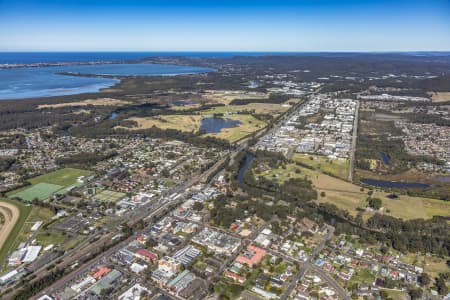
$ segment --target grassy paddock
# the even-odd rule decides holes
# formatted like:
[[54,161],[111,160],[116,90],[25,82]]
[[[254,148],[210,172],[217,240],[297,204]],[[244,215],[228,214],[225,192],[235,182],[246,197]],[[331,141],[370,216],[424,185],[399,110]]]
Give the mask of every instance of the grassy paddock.
[[[339,209],[344,209],[354,216],[358,214],[357,207],[366,207],[366,200],[368,196],[367,189],[361,190],[361,187],[343,180],[324,174],[317,170],[312,170],[292,164],[287,164],[285,169],[281,168],[277,168],[266,171],[259,174],[271,179],[275,179],[280,182],[284,182],[290,178],[302,178],[306,176],[311,180],[318,193],[318,202],[335,204]],[[415,219],[419,218],[428,219],[436,215],[446,216],[450,215],[450,202],[421,197],[414,197],[400,194],[398,199],[392,200],[386,197],[389,194],[381,191],[375,191],[373,196],[381,199],[386,214],[403,219]],[[367,218],[374,214],[369,212],[364,212],[362,217]],[[323,192],[326,196],[319,196]]]
[[296,161],[321,171],[325,173],[328,173],[343,179],[348,179],[349,164],[348,160],[341,159],[331,160],[324,156],[318,155],[312,155],[306,154],[296,153],[292,156],[292,160]]

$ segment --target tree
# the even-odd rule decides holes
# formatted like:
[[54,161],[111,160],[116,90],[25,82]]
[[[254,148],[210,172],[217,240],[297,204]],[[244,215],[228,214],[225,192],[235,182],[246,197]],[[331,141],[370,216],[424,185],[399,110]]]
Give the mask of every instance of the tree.
[[426,273],[422,273],[420,278],[420,282],[422,286],[428,286],[431,282],[430,276]]
[[369,207],[370,207],[376,210],[380,209],[382,206],[382,200],[378,198],[370,198],[369,197],[368,202]]
[[439,294],[442,295],[446,295],[448,293],[448,289],[446,285],[446,280],[445,282],[444,274],[439,274],[438,278],[436,280],[436,286]]
[[410,295],[412,300],[419,299],[421,299],[423,291],[419,288],[414,288],[416,289],[412,289],[409,291],[409,295]]
[[195,202],[193,206],[193,209],[197,211],[199,211],[203,210],[204,206],[203,203],[199,202]]

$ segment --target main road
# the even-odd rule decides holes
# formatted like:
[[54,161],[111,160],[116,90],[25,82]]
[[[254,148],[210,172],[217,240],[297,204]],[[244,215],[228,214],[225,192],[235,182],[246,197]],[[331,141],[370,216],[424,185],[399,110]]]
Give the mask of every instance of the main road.
[[356,100],[356,109],[353,128],[352,140],[349,159],[350,161],[348,179],[349,182],[353,182],[353,178],[355,162],[355,156],[356,148],[357,134],[359,118],[359,110],[360,104],[359,100]]

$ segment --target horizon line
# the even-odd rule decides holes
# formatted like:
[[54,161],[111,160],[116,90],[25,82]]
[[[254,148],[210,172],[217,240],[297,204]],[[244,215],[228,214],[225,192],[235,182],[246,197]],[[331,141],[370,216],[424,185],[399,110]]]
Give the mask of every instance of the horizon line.
[[195,53],[415,53],[419,53],[432,52],[443,53],[450,52],[450,49],[446,50],[278,50],[274,51],[268,50],[0,50],[0,53],[71,53],[94,52],[113,52],[144,53],[142,52],[151,53],[188,53],[186,52]]

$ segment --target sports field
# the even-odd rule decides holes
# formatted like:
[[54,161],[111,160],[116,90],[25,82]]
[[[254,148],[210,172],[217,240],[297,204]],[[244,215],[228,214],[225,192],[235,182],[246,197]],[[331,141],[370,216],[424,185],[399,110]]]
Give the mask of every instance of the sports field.
[[53,194],[59,190],[60,190],[64,187],[63,186],[52,184],[41,182],[26,189],[11,195],[10,198],[19,198],[25,201],[29,202],[35,199],[43,200],[48,198]]
[[36,198],[40,200],[46,199],[58,191],[64,193],[66,188],[77,184],[77,179],[81,176],[85,176],[91,173],[90,171],[71,168],[65,168],[32,178],[27,181],[31,183],[31,186],[27,186],[7,193],[8,198],[18,198],[29,202]]
[[120,200],[125,197],[125,195],[127,194],[118,192],[107,190],[105,190],[95,195],[93,198],[98,201],[105,202],[116,202]]

